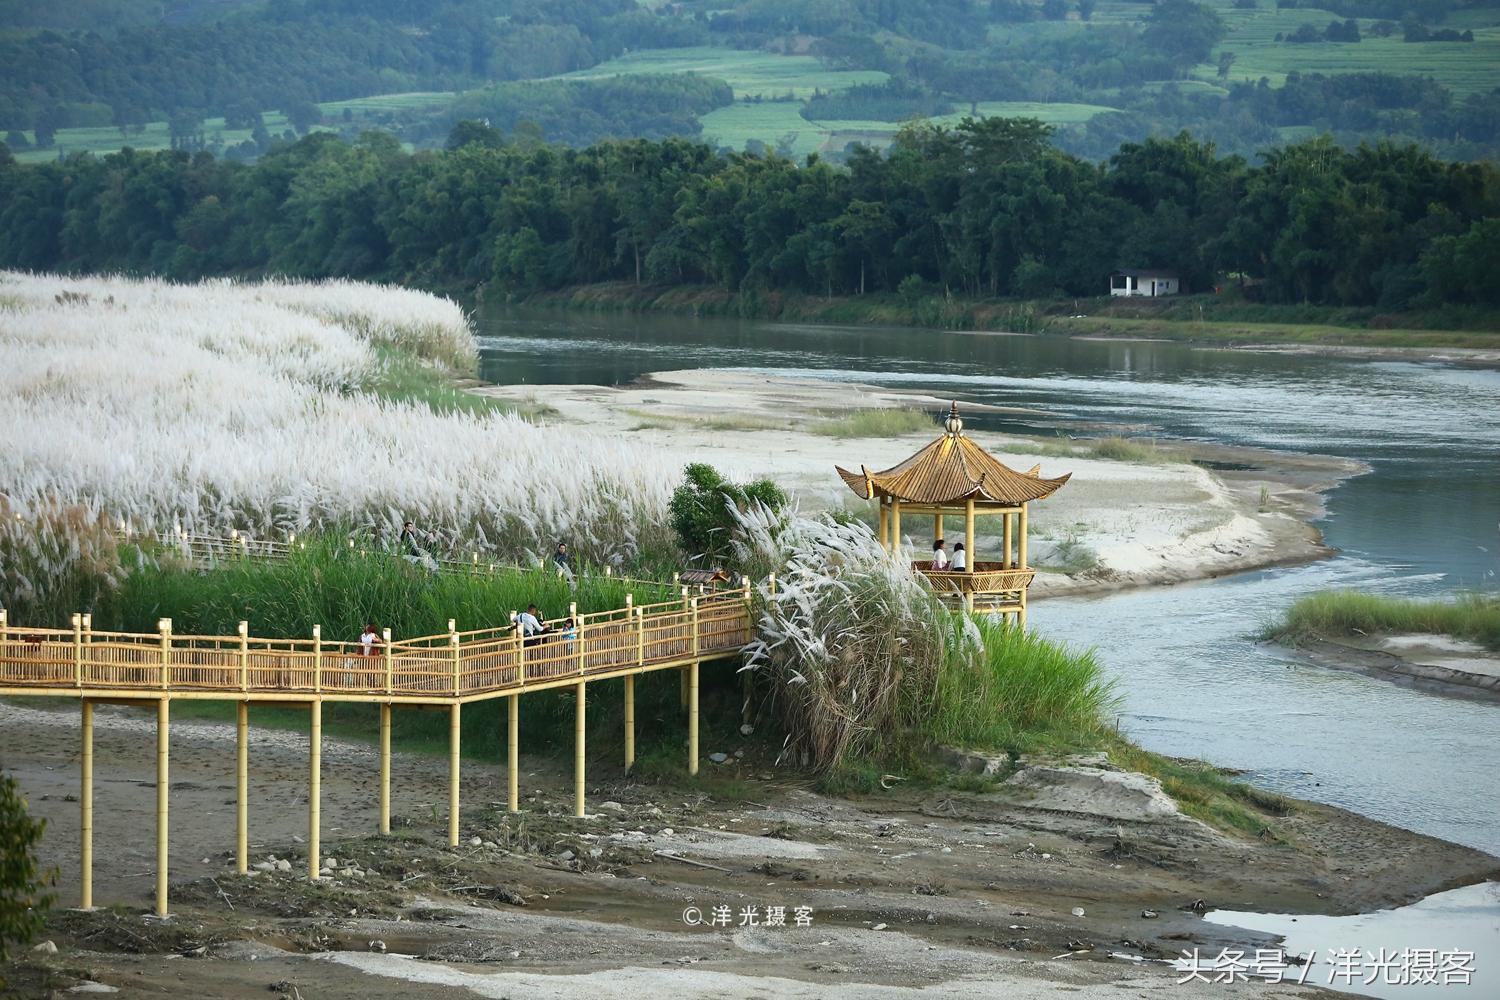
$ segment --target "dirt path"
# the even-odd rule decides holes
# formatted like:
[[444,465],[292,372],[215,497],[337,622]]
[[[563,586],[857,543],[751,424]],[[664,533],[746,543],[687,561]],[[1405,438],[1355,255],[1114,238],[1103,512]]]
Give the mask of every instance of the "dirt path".
[[[445,845],[446,762],[426,756],[399,755],[392,779],[396,834],[376,837],[373,755],[368,747],[326,740],[323,779],[324,852],[350,872],[310,884],[298,865],[306,821],[306,741],[297,733],[253,731],[251,857],[293,859],[293,871],[233,874],[233,728],[183,722],[173,726],[172,919],[150,919],[154,744],[148,718],[128,709],[98,710],[96,900],[114,909],[53,913],[45,936],[59,952],[25,955],[7,975],[23,996],[97,981],[134,995],[373,998],[436,995],[610,997],[669,990],[678,995],[1111,997],[1182,988],[1161,961],[1191,947],[1268,944],[1265,937],[1203,922],[1204,907],[1342,914],[1402,903],[1492,874],[1500,863],[1489,856],[1311,803],[1274,820],[1283,843],[1227,837],[1179,814],[1077,812],[1037,791],[904,790],[853,801],[815,794],[802,781],[754,758],[716,767],[696,789],[609,779],[590,789],[591,819],[572,819],[569,781],[541,761],[525,760],[521,817],[501,811],[501,769],[482,761],[465,761],[462,847]],[[0,704],[0,757],[48,824],[42,858],[61,869],[61,906],[77,899],[77,713]],[[689,906],[711,922],[716,907],[729,907],[729,926],[685,926]],[[772,906],[784,906],[786,927],[763,926]],[[746,907],[757,907],[759,925],[739,926]],[[798,906],[810,907],[810,926],[794,926]],[[612,761],[600,758],[589,773],[609,775]],[[1298,995],[1308,990],[1277,986],[1269,995]]]

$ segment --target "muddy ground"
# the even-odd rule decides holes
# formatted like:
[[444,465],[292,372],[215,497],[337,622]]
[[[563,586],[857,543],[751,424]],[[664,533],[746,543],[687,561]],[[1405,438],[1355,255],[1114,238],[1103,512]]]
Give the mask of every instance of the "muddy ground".
[[[1181,986],[1163,960],[1192,948],[1270,945],[1262,936],[1202,921],[1210,908],[1347,913],[1403,903],[1496,873],[1497,858],[1311,803],[1265,819],[1272,836],[1249,838],[1217,832],[1127,788],[1094,812],[1082,812],[1048,781],[911,789],[846,800],[815,793],[807,780],[748,754],[712,764],[698,787],[640,783],[622,775],[615,746],[601,739],[590,767],[589,819],[571,818],[571,776],[542,759],[523,760],[521,815],[503,811],[503,769],[487,761],[465,761],[461,847],[446,846],[446,760],[399,754],[393,771],[394,835],[376,837],[376,757],[369,746],[325,739],[323,766],[323,857],[338,859],[333,875],[314,884],[305,877],[307,743],[301,733],[254,729],[251,756],[251,861],[291,860],[291,871],[234,874],[233,727],[180,721],[172,727],[172,913],[165,923],[150,917],[154,854],[154,738],[150,718],[130,708],[99,708],[97,720],[95,912],[65,909],[77,903],[78,712],[0,702],[0,758],[48,824],[42,859],[60,869],[59,902],[43,936],[57,951],[22,951],[4,972],[16,996],[62,996],[95,982],[124,996],[281,997],[637,997],[670,989],[675,995],[849,997],[1120,997],[1159,991],[1311,995],[1308,986]],[[683,911],[693,906],[710,922],[717,906],[728,907],[730,926],[686,926]],[[771,906],[785,907],[786,927],[764,927]],[[746,907],[757,907],[757,926],[739,926]],[[810,926],[796,926],[796,907],[811,907]]]

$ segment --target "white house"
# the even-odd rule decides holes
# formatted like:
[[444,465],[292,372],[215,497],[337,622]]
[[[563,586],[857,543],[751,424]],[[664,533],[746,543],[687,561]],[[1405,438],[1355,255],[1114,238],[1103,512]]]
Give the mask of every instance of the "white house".
[[1152,297],[1176,294],[1182,291],[1179,276],[1174,272],[1160,270],[1121,268],[1110,275],[1110,295],[1115,296],[1145,296]]

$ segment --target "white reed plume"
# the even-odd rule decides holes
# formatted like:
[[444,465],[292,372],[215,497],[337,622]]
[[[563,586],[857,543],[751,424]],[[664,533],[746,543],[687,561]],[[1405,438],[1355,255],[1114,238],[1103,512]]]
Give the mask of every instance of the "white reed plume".
[[947,642],[973,642],[906,565],[892,559],[863,524],[842,522],[827,514],[811,519],[792,511],[772,512],[758,505],[738,515],[736,550],[742,565],[756,577],[777,573],[777,591],[762,584],[759,636],[749,649],[748,668],[768,674],[779,714],[791,739],[788,746],[802,750],[814,766],[829,767],[881,730],[900,731],[909,726],[931,697]]
[[618,438],[540,427],[510,415],[437,414],[423,404],[393,403],[357,391],[379,368],[373,337],[437,359],[474,358],[474,338],[459,308],[432,295],[339,282],[329,285],[213,281],[184,287],[155,281],[0,273],[0,425],[8,429],[0,449],[0,493],[23,514],[57,504],[77,505],[139,526],[225,532],[233,526],[256,536],[335,523],[394,530],[405,519],[499,559],[545,551],[564,538],[585,558],[604,560],[633,554],[642,543],[665,535],[666,501],[681,469],[666,457]]

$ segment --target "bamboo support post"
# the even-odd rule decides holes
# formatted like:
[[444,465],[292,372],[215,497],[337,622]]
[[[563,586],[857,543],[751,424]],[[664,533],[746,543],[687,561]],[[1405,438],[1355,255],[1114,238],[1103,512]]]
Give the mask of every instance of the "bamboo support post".
[[312,627],[313,647],[313,691],[321,694],[322,686],[322,653],[321,624],[316,624]]
[[170,702],[167,697],[158,699],[157,737],[156,811],[157,815],[156,838],[157,869],[156,874],[155,912],[158,917],[165,917],[168,911],[169,855],[169,750]]
[[460,752],[461,740],[461,704],[453,703],[449,708],[449,802],[448,835],[449,845],[457,847],[459,840],[461,776]]
[[236,705],[236,859],[238,874],[248,874],[248,728],[249,702],[239,701]]
[[383,834],[390,834],[390,795],[392,707],[390,703],[381,703],[379,713],[379,832]]
[[575,751],[574,770],[575,792],[575,816],[582,819],[585,815],[585,749],[586,697],[586,682],[580,681],[576,684],[575,723]]
[[82,700],[81,739],[80,824],[80,908],[92,909],[93,829],[93,736],[94,704],[87,700]]
[[518,778],[519,758],[519,694],[513,694],[507,697],[508,709],[508,731],[507,738],[508,760],[508,810],[513,813],[519,812]]
[[322,700],[314,697],[310,707],[309,797],[309,828],[308,839],[309,877],[315,881],[320,875],[321,792]]
[[624,678],[624,744],[625,769],[627,773],[632,769],[635,758],[635,674],[627,674]]
[[1003,528],[1003,548],[1002,567],[1008,570],[1014,568],[1015,564],[1012,558],[1014,544],[1013,527],[1014,514],[1006,513],[1002,516]]
[[891,551],[898,555],[903,555],[903,547],[901,531],[901,502],[893,499],[891,515],[891,526],[892,538]]
[[934,543],[944,541],[944,531],[943,516],[940,512],[933,515],[934,525]]
[[699,663],[695,660],[688,668],[689,684],[688,746],[689,765],[688,770],[690,775],[697,775],[699,766]]
[[880,544],[889,552],[890,546],[888,535],[889,525],[889,512],[887,503],[882,498],[878,503],[878,535]]
[[1018,567],[1023,570],[1029,568],[1028,553],[1028,523],[1027,506],[1022,504],[1018,518],[1019,522],[1018,529]]

